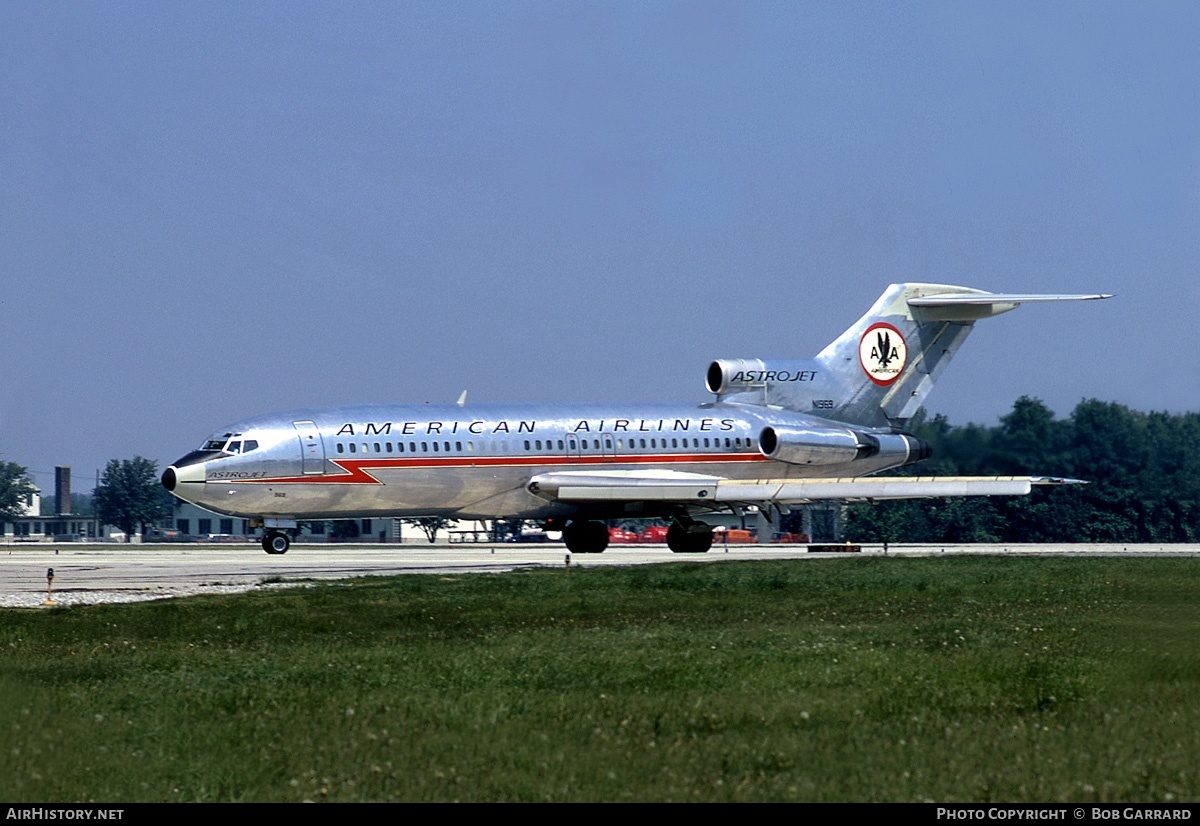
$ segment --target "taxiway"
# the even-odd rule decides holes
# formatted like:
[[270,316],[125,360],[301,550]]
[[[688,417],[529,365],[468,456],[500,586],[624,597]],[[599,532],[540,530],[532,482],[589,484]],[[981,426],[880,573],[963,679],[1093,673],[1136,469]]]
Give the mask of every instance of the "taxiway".
[[[408,574],[439,574],[500,573],[529,567],[587,567],[737,560],[849,557],[860,554],[809,553],[806,546],[748,545],[715,546],[708,554],[678,555],[659,545],[614,545],[602,554],[570,555],[561,544],[530,545],[296,544],[287,555],[273,556],[262,553],[256,544],[189,545],[88,545],[67,543],[0,545],[0,607],[41,607],[49,594],[58,606],[149,600],[246,591],[258,588],[292,586],[311,581]],[[938,545],[862,546],[861,555],[1011,554],[1200,556],[1200,545]],[[54,569],[53,591],[48,591],[47,573]]]

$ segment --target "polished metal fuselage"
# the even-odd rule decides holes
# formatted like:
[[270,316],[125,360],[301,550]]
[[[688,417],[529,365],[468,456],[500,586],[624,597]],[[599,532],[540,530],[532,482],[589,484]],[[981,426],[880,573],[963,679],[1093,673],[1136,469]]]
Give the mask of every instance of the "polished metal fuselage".
[[827,427],[837,424],[798,413],[752,405],[718,403],[698,405],[458,405],[358,406],[287,411],[248,419],[226,427],[212,438],[257,442],[256,449],[236,455],[198,453],[175,464],[176,496],[219,513],[244,517],[304,520],[361,517],[444,516],[459,518],[567,518],[580,515],[653,515],[664,512],[662,504],[630,502],[601,506],[546,501],[526,488],[534,475],[556,471],[669,469],[742,480],[864,475],[906,463],[902,456],[878,456],[835,465],[806,466],[771,460],[760,451],[759,436],[765,427],[782,425]]

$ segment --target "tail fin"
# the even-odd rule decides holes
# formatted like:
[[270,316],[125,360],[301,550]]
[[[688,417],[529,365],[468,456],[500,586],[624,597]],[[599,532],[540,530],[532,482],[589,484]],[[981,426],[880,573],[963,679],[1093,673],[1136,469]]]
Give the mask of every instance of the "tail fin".
[[813,359],[788,361],[718,360],[708,370],[708,388],[725,401],[776,406],[825,418],[874,427],[902,427],[919,409],[941,373],[969,334],[975,321],[1008,312],[1023,303],[1105,298],[1109,295],[1035,295],[997,294],[952,285],[909,283],[891,285],[864,316]]

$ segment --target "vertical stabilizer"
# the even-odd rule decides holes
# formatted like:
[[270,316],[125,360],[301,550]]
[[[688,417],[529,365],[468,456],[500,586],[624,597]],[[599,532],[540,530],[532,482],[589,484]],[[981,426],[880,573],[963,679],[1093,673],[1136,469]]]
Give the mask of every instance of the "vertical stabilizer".
[[891,284],[865,315],[811,360],[717,360],[708,368],[707,388],[727,402],[768,405],[865,426],[901,428],[919,410],[940,375],[969,334],[975,321],[1010,311],[1023,303],[1107,298],[1107,295],[1049,295],[997,294],[959,286],[921,283]]

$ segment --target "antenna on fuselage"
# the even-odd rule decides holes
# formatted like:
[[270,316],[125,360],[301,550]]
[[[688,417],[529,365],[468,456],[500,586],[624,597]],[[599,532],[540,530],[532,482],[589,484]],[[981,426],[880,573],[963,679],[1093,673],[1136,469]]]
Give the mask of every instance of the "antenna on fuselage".
[[468,391],[464,389],[458,398],[456,402],[457,406],[464,407],[466,402],[467,396]]

